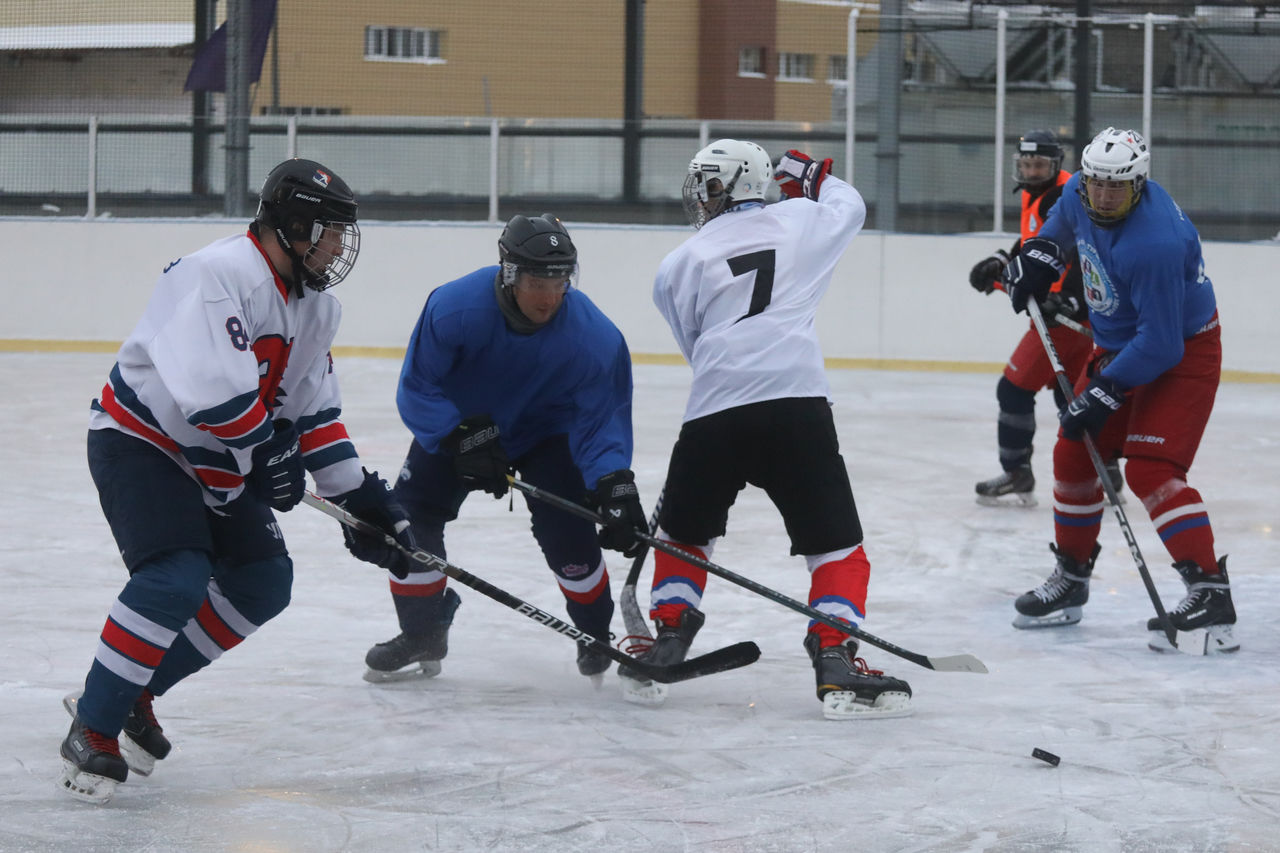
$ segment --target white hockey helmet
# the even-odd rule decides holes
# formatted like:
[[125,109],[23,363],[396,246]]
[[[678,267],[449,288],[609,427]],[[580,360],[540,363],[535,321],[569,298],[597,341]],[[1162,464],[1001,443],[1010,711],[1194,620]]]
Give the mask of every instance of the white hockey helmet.
[[[1121,130],[1109,127],[1096,135],[1083,151],[1080,158],[1081,176],[1078,191],[1085,209],[1091,220],[1100,225],[1113,225],[1125,218],[1139,202],[1150,170],[1150,152],[1142,135],[1134,130]],[[1127,183],[1126,194],[1123,199],[1100,208],[1095,200],[1090,198],[1091,185],[1099,198],[1104,187],[1114,191],[1117,185]]]
[[762,201],[772,180],[773,168],[771,159],[765,149],[753,142],[721,138],[697,152],[690,162],[683,189],[684,208],[689,221],[696,229],[734,205],[747,201]]

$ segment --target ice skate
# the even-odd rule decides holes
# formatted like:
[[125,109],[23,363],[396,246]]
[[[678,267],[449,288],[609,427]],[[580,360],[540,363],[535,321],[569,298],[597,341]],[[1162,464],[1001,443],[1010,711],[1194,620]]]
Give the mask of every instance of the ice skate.
[[[576,662],[580,674],[589,677],[597,688],[601,687],[603,683],[603,676],[613,661],[599,648],[589,644],[579,643]],[[599,638],[602,642],[608,642],[608,638]]]
[[[125,737],[119,740],[120,751],[130,770],[143,777],[149,776],[153,772],[156,761],[165,758],[171,750],[171,744],[165,735],[152,710],[153,697],[149,690],[145,690],[134,704],[121,732]],[[63,698],[63,705],[71,717],[76,718],[79,699],[83,691],[76,690]]]
[[401,633],[391,640],[376,644],[366,655],[367,670],[362,678],[371,683],[383,683],[435,677],[442,671],[441,661],[447,654],[448,631],[461,600],[451,587],[443,593],[441,604],[441,617],[428,625],[427,630],[420,634]]
[[[1205,655],[1236,652],[1241,646],[1234,638],[1233,631],[1236,617],[1223,556],[1218,562],[1219,573],[1215,575],[1208,574],[1192,561],[1182,561],[1172,565],[1180,575],[1187,589],[1186,595],[1167,615],[1177,634],[1177,650],[1187,653]],[[1147,628],[1150,633],[1149,648],[1162,652],[1173,651],[1158,617],[1148,619]]]
[[[670,623],[659,620],[655,622],[656,634],[652,644],[638,659],[646,663],[665,666],[683,662],[695,636],[705,622],[705,614],[693,607],[680,609],[677,623]],[[654,682],[624,664],[618,670],[622,685],[624,700],[636,704],[652,706],[664,704],[668,690],[667,685]]]
[[813,663],[817,685],[817,695],[823,705],[823,717],[832,720],[867,719],[900,717],[912,714],[911,689],[907,682],[869,668],[864,660],[856,656],[858,647],[856,640],[849,638],[837,645],[819,648],[820,636],[816,633],[808,633],[803,643]]
[[60,748],[63,772],[58,782],[58,788],[76,800],[102,805],[110,800],[117,785],[127,780],[128,765],[120,753],[117,739],[109,738],[84,726],[77,716],[72,719],[69,731]]
[[1014,602],[1018,615],[1012,623],[1014,627],[1022,629],[1065,626],[1079,622],[1082,616],[1082,607],[1088,600],[1088,586],[1093,567],[1101,547],[1095,544],[1091,556],[1083,565],[1077,564],[1075,560],[1059,551],[1056,545],[1051,544],[1050,548],[1057,558],[1056,567],[1048,579],[1038,587],[1023,594]]
[[976,501],[979,505],[1029,508],[1039,505],[1033,493],[1035,481],[1030,465],[1024,465],[1002,474],[992,479],[980,482],[975,485]]

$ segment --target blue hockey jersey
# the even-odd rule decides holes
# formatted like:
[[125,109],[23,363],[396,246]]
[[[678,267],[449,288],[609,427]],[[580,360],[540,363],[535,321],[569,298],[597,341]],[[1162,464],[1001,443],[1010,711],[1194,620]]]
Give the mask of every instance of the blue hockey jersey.
[[1095,345],[1117,354],[1101,373],[1129,388],[1148,383],[1181,361],[1184,342],[1213,319],[1217,309],[1212,283],[1205,273],[1198,232],[1167,192],[1154,181],[1147,181],[1142,199],[1124,220],[1109,229],[1096,225],[1089,218],[1078,193],[1080,173],[1069,179],[1039,234],[1067,250],[1073,243],[1077,249]]
[[572,455],[590,489],[604,474],[630,467],[633,447],[631,415],[632,378],[629,352],[622,334],[582,291],[569,290],[553,319],[530,335],[510,329],[497,302],[495,283],[500,267],[488,266],[438,288],[430,294],[408,345],[396,395],[401,418],[425,451],[438,452],[440,443],[464,418],[488,414],[499,427],[504,451],[514,460],[550,435],[567,434]]

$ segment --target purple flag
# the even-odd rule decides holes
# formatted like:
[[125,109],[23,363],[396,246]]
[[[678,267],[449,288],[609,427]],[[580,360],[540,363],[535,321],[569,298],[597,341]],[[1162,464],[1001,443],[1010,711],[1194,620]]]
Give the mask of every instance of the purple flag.
[[[227,27],[224,21],[199,49],[195,56],[184,86],[184,91],[224,92],[226,87],[226,55]],[[260,79],[263,60],[276,12],[276,0],[250,0],[250,48],[247,60],[249,64],[249,82],[256,82]]]

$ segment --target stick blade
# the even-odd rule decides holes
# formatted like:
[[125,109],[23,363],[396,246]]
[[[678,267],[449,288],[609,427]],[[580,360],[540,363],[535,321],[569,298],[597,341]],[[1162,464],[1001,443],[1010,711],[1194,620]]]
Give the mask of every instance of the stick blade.
[[982,661],[969,653],[949,656],[927,658],[929,666],[936,671],[967,672],[985,674],[989,671]]
[[656,666],[640,670],[649,678],[660,683],[673,683],[742,667],[755,662],[760,657],[760,650],[756,643],[749,640],[721,648],[700,656],[673,665],[661,667]]

